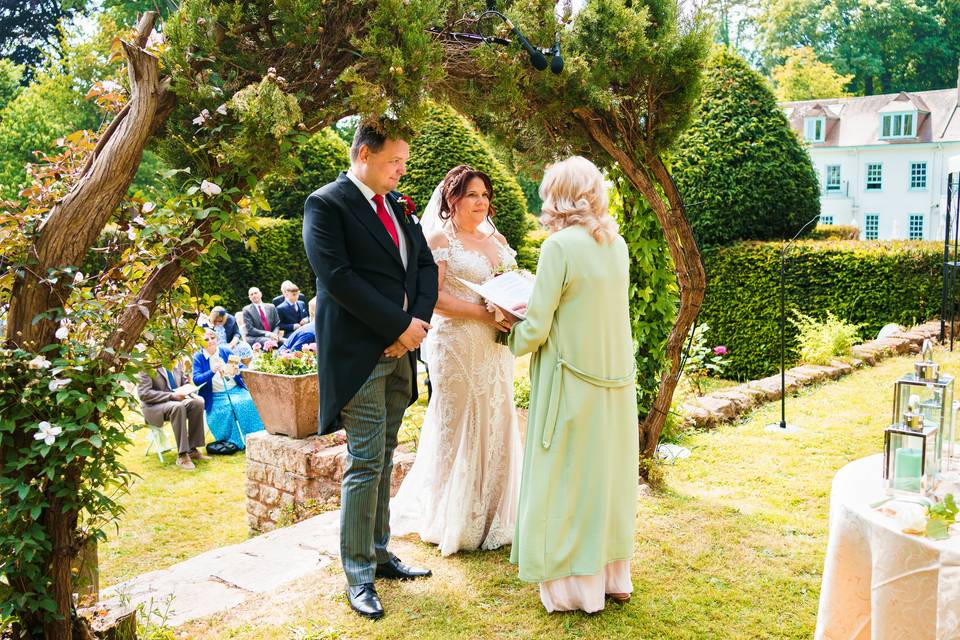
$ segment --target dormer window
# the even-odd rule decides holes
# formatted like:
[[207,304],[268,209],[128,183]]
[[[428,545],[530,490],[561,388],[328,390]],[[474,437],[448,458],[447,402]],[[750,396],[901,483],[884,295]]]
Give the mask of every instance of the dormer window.
[[825,138],[825,117],[808,117],[804,119],[804,141],[814,143],[823,142]]
[[881,131],[880,139],[890,139],[911,138],[916,137],[917,111],[910,111],[908,112],[898,112],[882,114]]

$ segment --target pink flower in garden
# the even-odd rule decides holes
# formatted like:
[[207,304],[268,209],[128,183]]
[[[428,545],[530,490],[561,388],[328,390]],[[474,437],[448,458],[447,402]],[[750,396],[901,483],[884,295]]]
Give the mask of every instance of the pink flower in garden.
[[263,345],[263,351],[268,352],[278,347],[278,342],[272,339],[266,341]]
[[715,355],[722,356],[727,354],[727,349],[724,345],[721,345],[714,347],[713,351]]
[[302,346],[302,351],[307,352],[314,352],[316,349],[316,344],[314,343],[310,343]]

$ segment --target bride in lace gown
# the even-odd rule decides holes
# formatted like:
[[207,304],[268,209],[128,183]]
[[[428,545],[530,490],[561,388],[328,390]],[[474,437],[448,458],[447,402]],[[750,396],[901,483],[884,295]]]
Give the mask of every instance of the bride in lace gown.
[[489,177],[462,164],[449,172],[437,190],[424,215],[424,231],[439,268],[440,295],[423,349],[434,391],[423,424],[416,459],[392,503],[391,530],[395,536],[417,532],[423,541],[437,544],[443,557],[461,550],[493,549],[512,543],[516,520],[522,455],[513,394],[514,359],[507,347],[497,343],[497,333],[506,330],[477,295],[457,279],[483,284],[501,270],[516,267],[515,253],[489,221],[493,189]]

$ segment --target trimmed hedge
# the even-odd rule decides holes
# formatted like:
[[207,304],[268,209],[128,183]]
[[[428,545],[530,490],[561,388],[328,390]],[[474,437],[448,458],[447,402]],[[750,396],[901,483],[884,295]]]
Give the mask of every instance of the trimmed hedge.
[[270,218],[261,218],[259,222],[260,228],[252,237],[249,248],[240,242],[230,241],[226,242],[226,251],[231,258],[228,263],[221,258],[205,257],[192,276],[201,293],[220,296],[219,304],[225,306],[230,313],[238,312],[249,302],[247,294],[249,287],[257,285],[262,291],[267,302],[280,293],[280,283],[289,279],[299,286],[307,299],[313,297],[315,290],[315,278],[305,254],[302,237],[302,221]]
[[449,170],[460,164],[468,164],[488,174],[493,182],[494,192],[493,204],[496,209],[494,223],[513,249],[519,249],[532,225],[527,212],[527,200],[515,177],[495,157],[489,146],[464,118],[448,107],[436,105],[431,108],[425,125],[410,142],[410,158],[407,164],[407,173],[400,182],[399,189],[414,200],[420,213],[427,204],[435,188]]
[[809,240],[859,240],[860,236],[860,231],[858,227],[851,225],[822,225],[818,224],[814,229],[807,237]]
[[[942,245],[936,242],[895,241],[869,242],[849,241],[802,241],[790,246],[786,260],[787,364],[797,361],[796,328],[788,321],[794,310],[822,319],[828,311],[849,322],[862,325],[861,336],[870,339],[888,322],[909,326],[939,315],[942,295]],[[707,274],[707,290],[699,321],[710,325],[710,343],[727,345],[730,365],[724,375],[753,380],[779,371],[779,270],[782,243],[745,242],[728,247],[705,250],[704,258]]]
[[309,194],[326,184],[336,179],[341,171],[346,171],[350,166],[349,147],[333,129],[327,128],[310,137],[306,142],[298,147],[298,158],[300,165],[291,176],[270,176],[264,180],[264,193],[273,211],[269,216],[302,220],[304,203]]
[[720,47],[712,54],[704,70],[703,87],[694,121],[672,147],[673,172],[698,243],[702,246],[726,245],[739,240],[766,240],[791,237],[820,211],[818,182],[808,153],[792,130],[764,79],[733,51]]

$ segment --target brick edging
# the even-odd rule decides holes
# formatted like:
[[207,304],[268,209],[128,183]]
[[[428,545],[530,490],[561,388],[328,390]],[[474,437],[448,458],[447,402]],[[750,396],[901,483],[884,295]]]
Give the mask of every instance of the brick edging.
[[[932,320],[883,339],[873,340],[854,346],[851,351],[853,359],[849,364],[836,359],[828,366],[802,364],[785,371],[785,389],[788,394],[800,388],[829,379],[835,380],[850,373],[856,368],[874,365],[887,357],[909,353],[919,353],[923,340],[930,339],[936,344],[940,331],[940,320]],[[780,399],[780,373],[689,400],[679,407],[685,425],[700,428],[710,428],[735,419],[750,410],[763,403]]]

